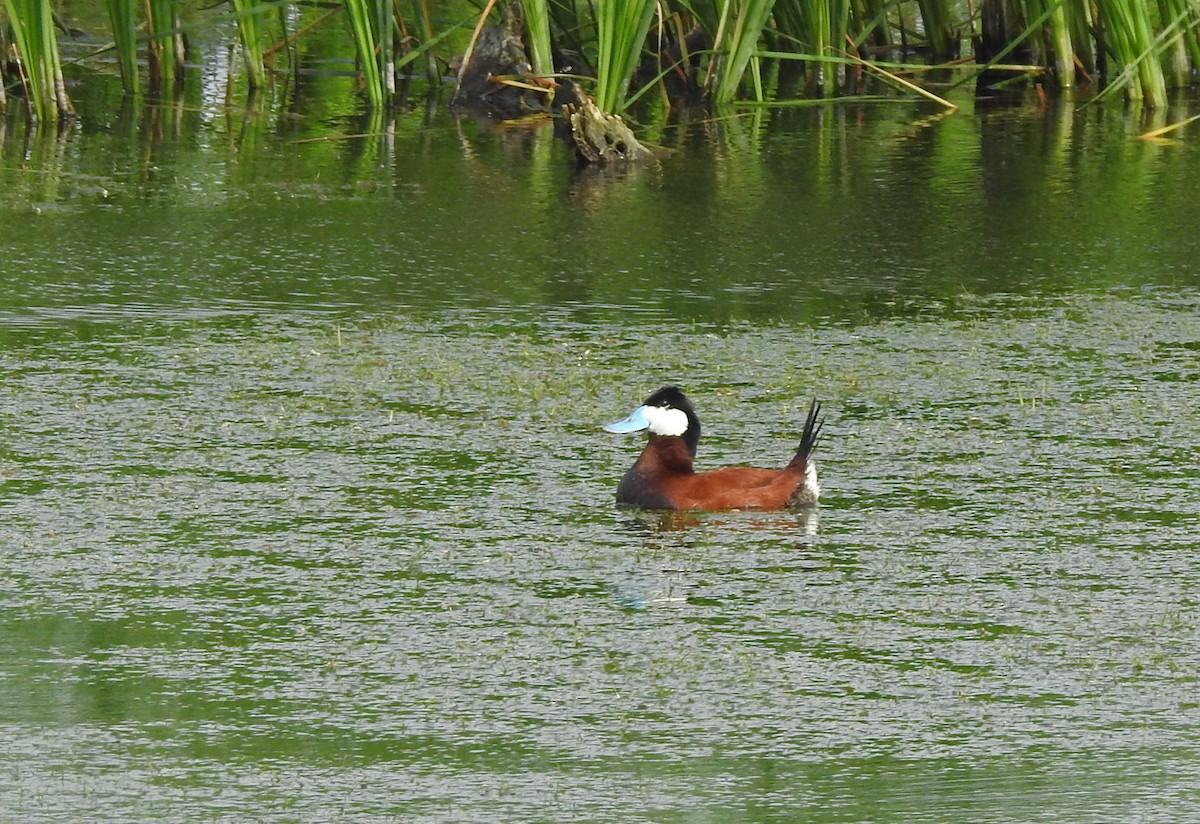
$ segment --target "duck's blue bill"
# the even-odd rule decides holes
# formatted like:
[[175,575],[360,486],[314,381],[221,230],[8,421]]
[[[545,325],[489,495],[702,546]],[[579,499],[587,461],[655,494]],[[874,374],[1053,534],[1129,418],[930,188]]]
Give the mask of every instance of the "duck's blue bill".
[[645,406],[641,406],[634,410],[629,416],[622,420],[607,425],[602,428],[609,433],[627,433],[639,431],[648,428],[649,424],[645,414]]

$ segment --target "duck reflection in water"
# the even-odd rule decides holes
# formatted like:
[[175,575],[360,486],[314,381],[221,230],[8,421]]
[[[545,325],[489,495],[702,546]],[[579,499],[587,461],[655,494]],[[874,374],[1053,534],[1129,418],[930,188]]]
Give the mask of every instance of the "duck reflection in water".
[[[757,512],[734,518],[728,515],[714,514],[695,510],[689,511],[668,510],[662,511],[630,509],[621,521],[621,525],[633,533],[645,536],[685,531],[689,529],[707,526],[719,527],[731,523],[743,529],[772,531],[798,528],[805,538],[815,536],[819,529],[819,508],[807,507],[791,512],[765,513]],[[796,546],[808,546],[809,542],[805,540]]]

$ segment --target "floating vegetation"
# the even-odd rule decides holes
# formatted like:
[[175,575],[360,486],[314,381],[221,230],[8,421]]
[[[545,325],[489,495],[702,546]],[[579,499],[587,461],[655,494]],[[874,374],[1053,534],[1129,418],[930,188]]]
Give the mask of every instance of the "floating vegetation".
[[[286,0],[231,0],[225,5],[203,6],[171,0],[92,0],[112,30],[92,33],[112,43],[72,59],[72,72],[103,72],[115,64],[127,94],[169,95],[178,89],[189,66],[212,58],[188,50],[191,35],[232,30],[243,58],[240,80],[249,92],[298,75],[305,67],[294,65],[343,46],[339,58],[354,57],[363,103],[373,110],[387,110],[401,93],[435,89],[447,74],[463,72],[480,32],[506,31],[507,72],[480,70],[481,100],[499,85],[540,93],[516,96],[519,113],[549,109],[556,85],[574,83],[605,113],[621,114],[640,100],[695,104],[776,103],[799,97],[856,97],[870,77],[906,78],[902,84],[887,80],[901,101],[927,96],[928,86],[906,67],[953,69],[986,87],[1033,80],[1042,89],[1087,86],[1103,95],[1118,93],[1154,109],[1165,105],[1169,88],[1189,84],[1200,69],[1200,15],[1190,0],[985,0],[963,6],[946,0],[489,0],[480,9],[429,0],[343,0],[339,7]],[[47,122],[72,115],[57,42],[70,27],[56,18],[49,0],[3,0],[0,10],[3,90],[0,105],[23,101],[29,117]],[[973,50],[974,62],[958,60],[965,43]],[[477,33],[467,45],[465,26],[478,22]],[[321,49],[300,47],[317,39]]]

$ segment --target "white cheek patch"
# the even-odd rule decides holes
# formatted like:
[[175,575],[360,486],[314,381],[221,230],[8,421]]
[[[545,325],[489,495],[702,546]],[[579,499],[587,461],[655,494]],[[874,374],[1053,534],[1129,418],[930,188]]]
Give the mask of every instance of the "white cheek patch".
[[686,414],[682,411],[677,409],[664,407],[645,407],[645,417],[649,424],[648,429],[652,434],[662,436],[681,436],[688,430],[688,422]]

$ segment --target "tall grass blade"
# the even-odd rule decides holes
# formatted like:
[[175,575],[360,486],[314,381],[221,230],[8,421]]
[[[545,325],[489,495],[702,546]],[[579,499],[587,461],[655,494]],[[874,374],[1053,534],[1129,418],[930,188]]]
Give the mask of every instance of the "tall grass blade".
[[[1170,44],[1165,46],[1165,53],[1169,61],[1176,86],[1186,86],[1192,67],[1200,67],[1200,6],[1187,0],[1158,0],[1157,6],[1161,20],[1171,20],[1173,24],[1178,23],[1179,33]],[[1162,34],[1167,34],[1169,26],[1164,28]]]
[[554,72],[551,41],[549,0],[521,0],[527,35],[527,47],[533,74],[546,77]]
[[[730,21],[724,41],[715,43],[714,48],[720,55],[713,85],[713,98],[715,102],[724,103],[735,99],[746,71],[754,55],[765,24],[771,13],[776,0],[726,0],[726,9],[732,9],[732,16],[723,18]],[[830,0],[842,5],[840,0]]]
[[359,68],[362,74],[364,87],[370,108],[382,108],[388,101],[387,92],[382,75],[378,47],[378,23],[377,6],[386,0],[343,0],[345,5],[358,57]]
[[1200,119],[1200,114],[1197,114],[1180,121],[1140,134],[1139,138],[1145,140],[1156,140],[1171,132],[1181,128]]
[[954,15],[948,0],[917,0],[924,25],[927,41],[932,55],[937,58],[946,58],[956,56],[959,50],[958,33],[954,23]]
[[395,58],[394,54],[395,38],[395,15],[393,11],[391,0],[377,0],[372,4],[378,52],[377,59],[382,89],[383,102],[385,106],[390,106],[395,98],[396,88]]
[[638,62],[656,6],[655,0],[599,0],[595,8],[595,16],[597,31],[596,86],[595,103],[602,112],[616,114],[625,108],[629,82]]
[[137,94],[139,87],[139,75],[137,63],[137,0],[105,0],[109,16],[123,89],[130,94]]
[[[845,0],[777,0],[773,12],[777,28],[803,52],[824,57],[840,52],[849,35],[850,4]],[[829,76],[835,69],[835,64],[822,60],[817,60],[807,67],[812,84],[819,93],[825,93]]]
[[18,66],[33,117],[40,121],[51,121],[59,117],[67,117],[73,114],[73,108],[65,89],[54,26],[52,9],[48,0],[5,0],[5,7],[13,33],[13,39],[19,61]]
[[263,58],[263,41],[260,15],[271,7],[260,7],[256,0],[230,0],[237,16],[237,23],[243,58],[246,66],[249,86],[253,89],[260,89],[266,85],[266,74]]
[[[420,39],[422,44],[427,44],[435,39],[433,25],[430,16],[427,0],[412,0],[414,11],[420,30]],[[432,88],[440,86],[442,78],[438,66],[436,57],[432,50],[424,49],[424,55],[425,77]]]
[[1075,43],[1073,35],[1073,18],[1077,13],[1068,8],[1068,4],[1077,5],[1079,0],[1025,0],[1025,17],[1043,20],[1045,24],[1023,34],[1024,41],[1031,51],[1031,60],[1037,64],[1052,69],[1059,88],[1067,89],[1074,85],[1075,73]]
[[1091,0],[1063,0],[1073,51],[1079,65],[1084,73],[1089,76],[1096,73],[1096,62],[1093,33],[1096,28]]
[[901,88],[926,98],[939,104],[952,112],[958,109],[957,105],[897,75],[892,73],[873,63],[863,60],[854,54],[846,53],[847,57],[855,63],[877,74]]
[[1039,16],[1032,20],[1024,29],[1014,36],[1009,37],[1007,44],[993,55],[983,65],[979,66],[973,71],[964,73],[959,79],[950,85],[948,89],[953,89],[976,80],[992,68],[1003,65],[1002,61],[1010,54],[1019,48],[1022,44],[1045,24],[1051,13],[1052,9],[1044,9]]
[[890,3],[886,0],[856,0],[852,5],[853,13],[858,22],[861,33],[854,37],[856,44],[861,44],[869,38],[873,45],[881,47],[889,47],[893,45],[888,16]]
[[1052,6],[1048,22],[1050,47],[1054,58],[1054,66],[1059,86],[1065,89],[1073,87],[1075,75],[1075,59],[1070,27],[1064,0],[1051,0]]
[[159,92],[168,85],[182,80],[183,53],[182,36],[178,28],[174,0],[145,0],[145,4],[148,41],[147,54],[149,85],[152,91]]
[[1151,109],[1166,105],[1166,85],[1160,61],[1161,44],[1154,38],[1148,8],[1142,0],[1095,0],[1107,35],[1107,45],[1123,69],[1105,93],[1120,87],[1129,99],[1139,101]]
[[[579,55],[583,54],[585,47],[595,41],[594,19],[580,12],[580,4],[572,0],[547,0],[548,11],[555,25],[560,47],[566,51]],[[578,65],[571,68],[578,70]]]
[[34,119],[40,121],[47,119],[51,110],[52,99],[48,97],[44,74],[38,68],[35,62],[41,56],[37,53],[36,18],[37,10],[26,0],[5,0],[5,6],[12,32],[13,45],[18,59],[16,66],[29,108]]

